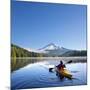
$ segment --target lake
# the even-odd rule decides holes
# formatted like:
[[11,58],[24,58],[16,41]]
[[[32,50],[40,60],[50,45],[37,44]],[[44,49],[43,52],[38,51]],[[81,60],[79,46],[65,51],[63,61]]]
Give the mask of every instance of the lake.
[[[13,68],[11,74],[11,88],[14,89],[21,89],[36,88],[54,87],[65,86],[81,85],[86,85],[87,83],[87,73],[86,69],[87,67],[87,63],[83,60],[85,62],[76,62],[77,60],[77,58],[71,58],[67,59],[67,57],[63,59],[65,64],[69,59],[71,59],[74,61],[70,64],[66,64],[66,68],[72,73],[73,77],[73,78],[74,79],[70,80],[66,78],[65,77],[62,81],[57,75],[56,77],[56,73],[55,71],[51,72],[49,72],[49,67],[54,65],[58,65],[60,61],[60,59],[43,59],[45,60],[39,59],[38,60],[32,59],[34,60],[28,59],[22,59],[18,60],[20,59],[14,60],[14,61],[12,68]],[[82,59],[81,57],[80,59]]]

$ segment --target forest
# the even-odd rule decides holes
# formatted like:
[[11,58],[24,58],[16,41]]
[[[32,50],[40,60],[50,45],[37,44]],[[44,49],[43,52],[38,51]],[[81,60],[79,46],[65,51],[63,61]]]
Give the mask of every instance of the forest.
[[11,57],[15,57],[13,58],[20,57],[42,57],[43,55],[43,54],[32,52],[30,52],[26,50],[25,49],[13,44],[11,44]]

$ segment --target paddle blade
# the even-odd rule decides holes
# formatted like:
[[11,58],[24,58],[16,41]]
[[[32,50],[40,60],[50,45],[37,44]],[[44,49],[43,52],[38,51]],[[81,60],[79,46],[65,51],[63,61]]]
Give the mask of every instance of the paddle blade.
[[66,63],[72,63],[72,60],[71,60]]
[[55,68],[49,68],[49,72],[53,72],[53,69]]

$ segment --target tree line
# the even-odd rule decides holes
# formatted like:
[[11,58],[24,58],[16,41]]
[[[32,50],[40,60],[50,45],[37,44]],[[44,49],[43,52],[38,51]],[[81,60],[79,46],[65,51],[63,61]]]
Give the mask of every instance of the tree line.
[[87,51],[86,50],[82,50],[78,51],[74,50],[73,51],[69,51],[61,55],[62,56],[87,56]]
[[15,58],[18,57],[42,57],[44,55],[42,54],[33,52],[29,52],[29,51],[22,48],[16,45],[12,44],[11,45],[11,57]]

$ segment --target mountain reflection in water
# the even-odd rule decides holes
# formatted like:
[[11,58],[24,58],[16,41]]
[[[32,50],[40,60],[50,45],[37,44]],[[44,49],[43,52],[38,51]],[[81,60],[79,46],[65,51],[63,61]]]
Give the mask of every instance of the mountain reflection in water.
[[65,79],[61,81],[56,75],[56,74],[54,71],[53,73],[49,72],[48,67],[48,65],[56,65],[58,64],[60,60],[42,60],[44,61],[40,60],[27,60],[23,59],[23,61],[22,58],[20,62],[19,60],[14,61],[18,63],[14,63],[12,71],[14,71],[11,74],[11,88],[14,89],[19,89],[34,88],[50,87],[63,86],[78,85],[86,85],[87,83],[87,77],[86,66],[87,66],[86,62],[82,63],[78,62],[80,63],[76,63],[66,64],[67,69],[71,71],[72,74],[74,79],[70,80],[66,79],[68,78],[63,78]]

